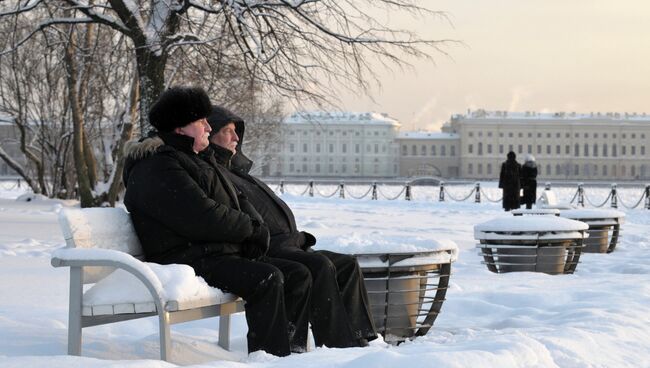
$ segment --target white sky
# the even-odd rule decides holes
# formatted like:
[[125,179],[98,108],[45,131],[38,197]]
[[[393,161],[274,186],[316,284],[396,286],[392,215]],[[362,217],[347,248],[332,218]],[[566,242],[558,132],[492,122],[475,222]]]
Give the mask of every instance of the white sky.
[[453,27],[443,21],[428,19],[403,19],[392,15],[391,22],[399,27],[413,27],[422,38],[438,39],[451,38],[463,41],[465,45],[449,47],[450,57],[435,54],[435,63],[415,60],[413,70],[386,72],[380,69],[382,87],[373,89],[374,102],[368,97],[342,93],[343,109],[355,111],[373,111],[386,112],[403,123],[403,130],[422,129],[436,129],[454,113],[463,113],[469,108],[518,111],[564,111],[589,112],[593,111],[650,112],[650,3],[646,0],[546,0],[542,1],[516,0],[438,0],[421,2],[431,9],[448,11]]

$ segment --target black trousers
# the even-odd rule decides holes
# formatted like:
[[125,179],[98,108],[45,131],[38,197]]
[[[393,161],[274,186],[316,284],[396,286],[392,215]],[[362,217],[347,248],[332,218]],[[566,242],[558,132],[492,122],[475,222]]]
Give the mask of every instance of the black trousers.
[[288,247],[269,251],[271,257],[285,259],[301,263],[307,267],[311,273],[312,281],[312,290],[310,302],[310,320],[316,346],[339,347],[347,347],[364,346],[359,339],[374,340],[377,336],[370,311],[368,298],[361,270],[356,260],[352,256],[326,251],[304,251],[300,249]]
[[196,274],[203,277],[209,285],[237,295],[245,300],[245,311],[248,328],[247,340],[249,353],[259,350],[278,356],[288,356],[292,351],[305,351],[308,331],[308,308],[311,289],[311,279],[309,270],[301,264],[287,260],[266,258],[259,261],[254,261],[237,256],[206,256],[192,263]]

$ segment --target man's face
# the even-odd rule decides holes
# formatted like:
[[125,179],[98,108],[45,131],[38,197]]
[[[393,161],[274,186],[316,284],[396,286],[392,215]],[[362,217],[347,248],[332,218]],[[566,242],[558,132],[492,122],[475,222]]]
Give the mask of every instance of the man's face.
[[178,134],[189,136],[194,138],[193,150],[198,153],[208,147],[209,143],[209,133],[211,132],[211,128],[206,119],[207,118],[202,118],[191,123],[185,126],[180,128],[176,128],[175,131]]
[[235,153],[239,138],[236,133],[234,123],[229,123],[220,129],[217,133],[213,134],[209,141],[212,143],[227,149],[234,153]]

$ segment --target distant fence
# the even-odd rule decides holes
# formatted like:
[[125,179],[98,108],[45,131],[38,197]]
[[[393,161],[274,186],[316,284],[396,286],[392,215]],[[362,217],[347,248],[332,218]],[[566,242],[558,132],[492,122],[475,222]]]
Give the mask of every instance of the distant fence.
[[[280,180],[274,190],[280,194],[287,193],[302,196],[330,198],[334,197],[343,198],[363,199],[368,197],[372,200],[382,199],[395,200],[402,198],[407,201],[413,200],[413,182],[404,182],[400,185],[396,182],[385,183],[381,185],[376,182],[347,184],[343,180],[337,183],[327,182],[317,184],[314,180],[303,182],[290,182],[292,187],[305,185],[304,189],[296,193],[289,193],[286,181]],[[628,188],[627,191],[638,190],[636,200],[627,203],[619,193],[618,184],[611,184],[606,197],[601,201],[595,201],[595,197],[590,197],[590,189],[586,189],[584,183],[578,183],[570,203],[584,207],[586,202],[593,207],[605,207],[608,203],[611,208],[623,207],[629,209],[637,208],[643,204],[643,208],[650,209],[650,184],[646,184],[644,188]],[[480,182],[473,183],[468,191],[459,195],[457,191],[452,194],[445,182],[441,181],[437,186],[438,190],[437,198],[439,202],[450,201],[462,202],[470,200],[476,203],[486,202],[501,202],[502,197],[490,197]],[[551,183],[545,183],[544,190],[551,190]],[[363,195],[350,190],[351,185]],[[393,193],[387,194],[386,188],[392,188]]]
[[13,190],[20,189],[28,186],[27,185],[23,180],[22,180],[18,178],[0,178],[0,189],[3,190]]
[[[279,193],[286,193],[303,196],[330,198],[334,197],[343,198],[363,199],[368,197],[372,200],[384,199],[395,200],[402,198],[407,201],[413,200],[413,183],[423,181],[419,180],[403,182],[390,180],[380,183],[376,181],[370,182],[357,181],[346,185],[345,181],[336,182],[326,181],[317,184],[314,180],[299,182],[291,180],[291,186],[306,186],[299,193],[290,193],[284,180],[275,181],[275,191]],[[610,184],[608,193],[602,201],[595,201],[595,197],[592,198],[590,193],[594,188],[585,188],[584,183],[577,183],[574,193],[569,203],[584,207],[586,202],[593,207],[605,207],[608,203],[610,208],[619,208],[619,206],[629,209],[637,208],[643,204],[643,208],[650,210],[650,183],[644,187],[626,188],[627,191],[638,190],[637,195],[632,198],[639,198],[627,203],[620,194],[618,184]],[[497,203],[502,201],[502,197],[491,197],[478,181],[474,184],[463,182],[463,186],[472,186],[466,193],[450,192],[447,184],[443,181],[439,181],[437,185],[433,184],[427,186],[438,188],[437,198],[439,202],[451,201],[460,202],[471,200],[475,203],[480,203],[484,201]],[[18,190],[27,186],[23,180],[14,178],[0,178],[0,190]],[[551,190],[551,183],[545,183],[544,190]],[[361,188],[361,194],[351,190],[351,185],[357,189]],[[330,187],[329,192],[323,192],[325,187]],[[393,193],[388,193],[390,188]],[[334,191],[330,188],[334,186]]]

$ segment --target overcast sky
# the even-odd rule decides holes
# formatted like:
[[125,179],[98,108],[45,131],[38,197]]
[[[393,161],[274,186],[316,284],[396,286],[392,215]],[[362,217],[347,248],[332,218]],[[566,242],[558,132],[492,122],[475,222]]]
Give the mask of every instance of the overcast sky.
[[452,38],[464,42],[465,46],[455,46],[448,49],[451,57],[436,55],[435,62],[415,61],[413,71],[382,72],[382,87],[373,91],[375,102],[366,97],[343,93],[344,108],[351,111],[372,111],[385,112],[404,123],[402,130],[423,129],[435,130],[454,113],[463,113],[470,109],[483,108],[491,110],[533,111],[620,112],[650,112],[650,0],[430,0],[422,2],[431,9],[447,11],[453,24],[431,19],[415,21],[392,16],[391,22],[399,26],[413,25],[422,38]]

